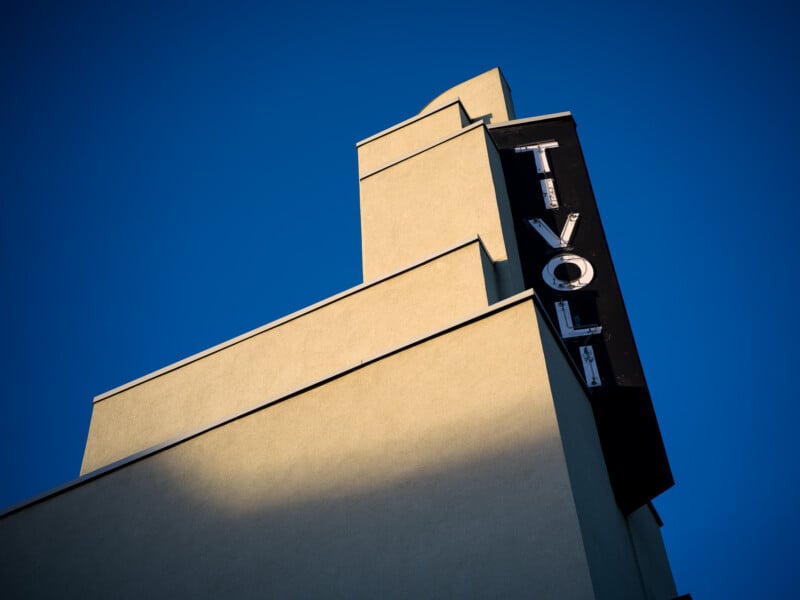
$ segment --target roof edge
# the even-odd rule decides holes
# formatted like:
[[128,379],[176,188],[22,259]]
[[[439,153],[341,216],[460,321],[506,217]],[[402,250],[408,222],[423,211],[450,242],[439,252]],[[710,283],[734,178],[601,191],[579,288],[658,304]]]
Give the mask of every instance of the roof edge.
[[360,147],[414,123],[442,110],[446,109],[455,104],[460,105],[461,109],[469,119],[469,115],[458,97],[446,103],[435,107],[418,114],[401,122],[360,141],[356,142],[356,148]]
[[[212,430],[279,403],[393,355],[497,313],[534,298],[534,293],[531,288],[492,305],[455,322],[364,359],[356,363],[276,396],[271,397],[248,408],[237,411],[228,416],[201,427],[193,431],[171,439],[102,467],[26,500],[12,505],[4,510],[0,510],[0,518],[4,518],[21,510],[78,487],[139,461],[190,440]],[[472,242],[481,240],[477,236]]]
[[480,244],[483,252],[493,261],[480,236],[476,235],[469,238],[434,254],[430,255],[402,268],[373,280],[360,284],[249,331],[154,371],[111,389],[94,397],[93,404],[100,402],[139,385],[244,341],[250,338],[299,318],[335,302],[405,273],[476,242]]
[[372,170],[359,177],[360,182],[380,172],[396,165],[425,152],[437,146],[450,141],[475,129],[486,126],[483,121],[477,121],[452,134],[447,136],[410,153],[403,155],[396,159]]
[[537,116],[518,119],[497,123],[492,123],[487,125],[488,129],[493,129],[522,124],[526,123],[535,122],[567,117],[573,118],[571,111],[564,111],[562,112],[554,113]]

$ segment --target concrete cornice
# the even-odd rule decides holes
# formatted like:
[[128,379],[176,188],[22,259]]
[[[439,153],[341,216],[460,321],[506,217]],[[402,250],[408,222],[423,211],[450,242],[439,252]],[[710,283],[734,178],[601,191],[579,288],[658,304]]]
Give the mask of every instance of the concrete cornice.
[[455,99],[439,106],[437,106],[423,113],[416,115],[393,126],[377,133],[356,143],[357,148],[396,131],[414,123],[455,104],[460,105],[461,109],[468,118],[470,118],[459,98]]
[[424,258],[389,274],[351,288],[271,322],[174,363],[98,395],[93,399],[93,403],[100,402],[129,389],[237,344],[271,329],[278,327],[347,297],[400,275],[474,243],[479,243],[482,251],[493,263],[493,259],[486,249],[479,235],[470,238]]
[[[388,357],[472,323],[533,299],[533,290],[529,289],[494,304],[474,314],[422,336],[415,338],[318,379],[298,387],[288,392],[270,398],[244,410],[237,411],[230,415],[192,431],[139,452],[115,462],[19,503],[15,504],[0,512],[1,519],[28,507],[95,480],[99,478],[237,420],[284,401]],[[461,247],[481,240],[477,237],[460,245]]]
[[572,117],[571,111],[565,111],[563,112],[553,113],[544,115],[525,118],[490,124],[487,127],[491,129],[501,128],[516,125],[528,123],[557,119],[557,118]]
[[392,167],[409,159],[425,152],[435,147],[452,140],[473,130],[481,127],[485,128],[486,126],[482,121],[478,121],[463,128],[457,132],[451,135],[436,141],[420,149],[408,154],[404,155],[393,161],[375,169],[363,175],[358,179],[361,181],[382,171]]

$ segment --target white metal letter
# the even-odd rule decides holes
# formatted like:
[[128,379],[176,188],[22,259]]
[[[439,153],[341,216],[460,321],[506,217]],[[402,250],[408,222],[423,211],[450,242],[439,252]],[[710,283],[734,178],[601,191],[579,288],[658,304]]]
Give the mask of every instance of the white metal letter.
[[546,154],[546,150],[559,147],[558,142],[554,141],[550,141],[526,146],[522,146],[515,148],[515,153],[528,152],[532,152],[534,157],[538,173],[550,173],[550,166]]
[[[550,287],[559,291],[575,291],[586,286],[592,281],[594,274],[593,267],[589,261],[582,257],[575,254],[566,253],[555,256],[546,264],[542,272],[542,276],[544,280]],[[572,264],[578,267],[580,272],[577,278],[570,280],[564,280],[556,276],[555,272],[556,268],[563,264]]]
[[554,185],[554,182],[552,178],[545,178],[540,181],[545,207],[549,210],[555,209],[559,207],[558,201]]
[[[515,148],[515,153],[532,152],[538,173],[543,174],[549,174],[551,171],[546,151],[550,149],[559,147],[558,142],[554,141],[550,141],[532,145],[522,146]],[[556,193],[553,178],[547,177],[540,181],[544,201],[546,209],[551,210],[559,208],[559,205]]]
[[570,308],[568,302],[564,301],[556,301],[555,305],[562,338],[568,338],[581,337],[598,334],[602,333],[602,326],[594,326],[577,329],[574,328]]
[[529,220],[529,224],[538,232],[551,247],[555,249],[568,247],[574,234],[575,229],[579,218],[579,213],[570,213],[562,229],[561,235],[557,236],[542,220],[537,218]]
[[602,385],[599,375],[592,346],[580,346],[579,350],[584,370],[585,380],[588,387],[597,387]]

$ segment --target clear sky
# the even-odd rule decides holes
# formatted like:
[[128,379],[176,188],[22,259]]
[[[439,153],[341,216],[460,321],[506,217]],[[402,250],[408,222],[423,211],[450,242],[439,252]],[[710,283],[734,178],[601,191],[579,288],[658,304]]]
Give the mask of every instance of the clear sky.
[[519,117],[571,110],[574,116],[677,485],[655,500],[679,590],[697,598],[790,598],[798,593],[800,500],[796,345],[798,133],[798,9],[789,2],[669,2],[651,8],[642,3],[439,2],[365,3],[161,2],[3,2],[0,6],[0,353],[0,506],[4,507],[77,477],[93,396],[361,282],[356,142],[417,113],[439,92],[497,65],[509,81]]

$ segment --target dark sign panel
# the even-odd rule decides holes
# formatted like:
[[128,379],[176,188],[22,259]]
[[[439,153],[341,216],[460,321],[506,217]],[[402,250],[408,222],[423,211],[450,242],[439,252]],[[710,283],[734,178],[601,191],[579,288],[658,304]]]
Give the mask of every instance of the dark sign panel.
[[509,196],[526,287],[534,289],[540,307],[548,317],[552,328],[590,397],[612,485],[619,505],[625,513],[631,512],[671,486],[673,479],[616,277],[572,117],[562,115],[540,120],[523,120],[491,127],[490,132],[500,152]]

